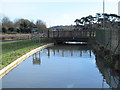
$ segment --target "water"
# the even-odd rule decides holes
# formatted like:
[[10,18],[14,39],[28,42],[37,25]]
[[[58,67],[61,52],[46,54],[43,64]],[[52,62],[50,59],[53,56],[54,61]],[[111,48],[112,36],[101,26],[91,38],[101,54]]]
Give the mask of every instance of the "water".
[[[85,45],[58,45],[60,46],[56,46],[42,50],[30,57],[24,61],[18,66],[7,74],[2,80],[3,86],[3,88],[107,88],[111,87],[109,84],[109,80],[105,79],[105,77],[103,73],[101,72],[100,65],[96,63],[98,63],[98,61],[96,62],[95,56],[89,46]],[[105,70],[109,71],[109,69],[105,69]],[[118,85],[114,86],[115,87]]]

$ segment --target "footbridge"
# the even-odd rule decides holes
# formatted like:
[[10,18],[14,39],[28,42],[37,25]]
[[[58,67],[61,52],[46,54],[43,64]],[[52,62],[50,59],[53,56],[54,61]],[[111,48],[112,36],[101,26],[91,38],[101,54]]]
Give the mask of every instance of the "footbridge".
[[65,31],[66,30],[62,31],[58,30],[59,31],[49,31],[44,33],[43,37],[46,37],[54,39],[55,41],[59,43],[64,42],[89,42],[87,41],[91,38],[95,38],[96,34],[97,33],[93,30],[79,30],[81,31],[77,30],[73,30]]

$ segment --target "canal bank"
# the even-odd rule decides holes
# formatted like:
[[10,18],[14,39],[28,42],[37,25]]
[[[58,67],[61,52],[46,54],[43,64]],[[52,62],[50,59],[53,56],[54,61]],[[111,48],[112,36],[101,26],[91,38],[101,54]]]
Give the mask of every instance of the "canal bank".
[[[114,88],[119,90],[120,89],[120,73],[118,72],[113,68],[110,65],[108,65],[108,62],[104,60],[101,57],[99,57],[99,55],[96,54],[95,57],[96,57],[96,66],[99,68],[99,70],[104,78],[103,83],[106,81],[108,85],[108,83],[111,88]],[[103,84],[104,85],[104,84]],[[114,89],[113,90],[114,90]]]
[[101,61],[105,62],[105,65],[115,70],[116,72],[117,70],[120,74],[120,53],[115,53],[111,50],[105,47],[105,45],[103,45],[99,42],[95,40],[91,39],[90,41],[92,48],[93,46],[93,52],[98,56],[96,57],[102,58],[99,60],[103,60]]
[[[120,75],[115,73],[117,72],[110,68],[112,67],[106,66],[106,62],[104,62],[104,60],[99,57],[97,53],[94,53],[90,45],[89,44],[85,45],[79,45],[71,44],[73,45],[67,44],[61,44],[57,45],[52,46],[54,47],[49,47],[39,51],[33,55],[28,58],[4,77],[2,78],[3,84],[3,88],[107,88],[112,87],[110,88],[115,88],[119,87],[120,83],[119,81],[120,77]],[[117,79],[117,84],[116,82]]]
[[118,52],[116,53],[112,52],[115,50],[109,48],[97,41],[96,42],[96,38],[92,39],[89,39],[91,40],[89,42],[91,46],[93,49],[93,53],[94,51],[96,61],[96,65],[99,69],[99,70],[101,73],[104,79],[103,80],[103,85],[104,87],[104,82],[108,82],[106,83],[109,84],[110,87],[113,88],[119,89],[120,87],[120,53],[117,51],[119,51],[119,47],[117,45],[119,44],[115,45],[114,45],[115,43],[110,44],[113,45],[110,47],[115,48],[116,45],[118,48],[116,51]]
[[16,60],[1,70],[0,71],[0,78],[1,78],[14,68],[17,66],[23,61],[27,58],[34,54],[35,53],[45,48],[50,47],[54,45],[53,43],[49,43],[51,44],[47,44],[39,47],[27,53]]
[[96,35],[94,39],[92,39],[94,38],[90,39],[90,42],[93,48],[93,50],[97,56],[99,56],[103,62],[106,62],[106,65],[110,66],[110,67],[119,72],[120,72],[120,32],[119,28],[107,28],[103,29],[99,28],[101,29],[96,29]]

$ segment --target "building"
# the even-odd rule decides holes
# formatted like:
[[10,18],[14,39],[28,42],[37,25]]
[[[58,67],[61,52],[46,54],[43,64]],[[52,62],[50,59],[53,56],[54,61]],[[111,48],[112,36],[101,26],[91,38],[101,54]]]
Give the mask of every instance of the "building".
[[120,17],[120,0],[118,3],[118,14]]

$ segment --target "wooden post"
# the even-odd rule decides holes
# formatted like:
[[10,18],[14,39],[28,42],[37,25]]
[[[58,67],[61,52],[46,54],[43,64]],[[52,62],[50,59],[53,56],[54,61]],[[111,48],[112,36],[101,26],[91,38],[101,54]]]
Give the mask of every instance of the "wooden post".
[[48,39],[49,37],[49,29],[48,31]]
[[59,36],[59,28],[58,30],[58,38]]
[[90,32],[89,35],[90,33],[89,37],[91,38],[91,30]]
[[73,37],[73,32],[71,31],[70,31],[72,39]]
[[55,37],[55,31],[53,31],[53,37]]

